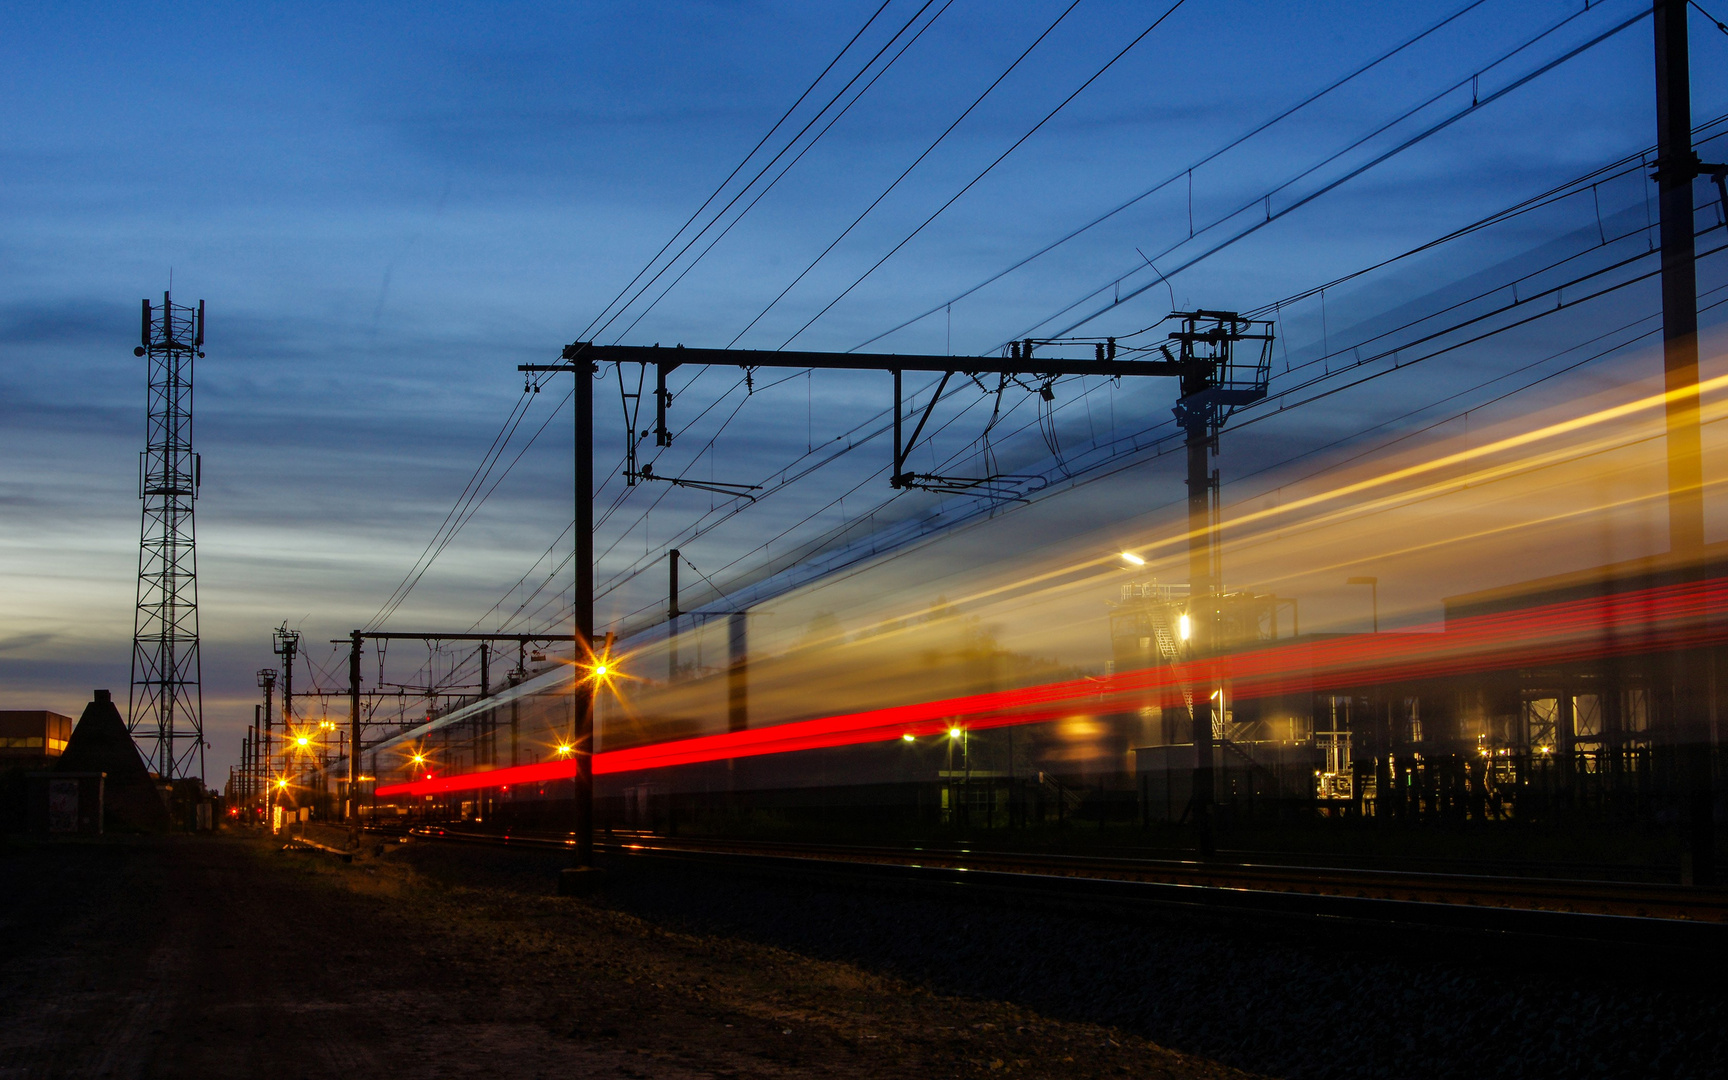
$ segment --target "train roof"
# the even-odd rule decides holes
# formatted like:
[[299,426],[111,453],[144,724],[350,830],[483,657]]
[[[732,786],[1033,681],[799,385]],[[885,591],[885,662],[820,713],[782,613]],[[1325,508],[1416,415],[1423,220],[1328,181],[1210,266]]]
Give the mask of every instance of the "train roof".
[[1692,553],[1665,552],[1443,598],[1446,620],[1500,612],[1539,604],[1600,597],[1633,590],[1679,584],[1690,579],[1718,577],[1728,573],[1728,542],[1717,542]]

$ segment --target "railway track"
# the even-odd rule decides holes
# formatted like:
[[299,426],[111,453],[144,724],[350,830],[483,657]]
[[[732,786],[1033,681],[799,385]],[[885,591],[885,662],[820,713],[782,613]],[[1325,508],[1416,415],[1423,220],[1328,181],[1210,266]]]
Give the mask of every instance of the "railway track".
[[[1394,870],[1282,865],[1249,861],[1103,857],[993,851],[944,846],[870,846],[769,842],[617,834],[597,847],[612,856],[677,861],[723,869],[835,879],[867,887],[924,887],[987,896],[1181,909],[1457,931],[1728,953],[1728,893],[1663,884]],[[499,832],[435,826],[412,829],[410,834],[422,840],[546,850],[568,849],[572,841],[556,833]]]

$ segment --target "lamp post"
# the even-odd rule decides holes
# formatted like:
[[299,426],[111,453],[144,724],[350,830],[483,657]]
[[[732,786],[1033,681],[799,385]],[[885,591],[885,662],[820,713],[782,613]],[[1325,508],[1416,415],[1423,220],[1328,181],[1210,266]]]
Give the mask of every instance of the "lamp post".
[[1368,585],[1371,589],[1372,628],[1374,633],[1378,633],[1377,598],[1378,577],[1374,576],[1352,576],[1347,579],[1346,585]]

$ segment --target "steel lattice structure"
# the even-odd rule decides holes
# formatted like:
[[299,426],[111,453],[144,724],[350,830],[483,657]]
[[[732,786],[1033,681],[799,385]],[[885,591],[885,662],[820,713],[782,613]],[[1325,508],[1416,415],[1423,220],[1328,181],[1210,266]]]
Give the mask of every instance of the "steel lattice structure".
[[128,726],[152,766],[163,779],[205,775],[196,572],[194,505],[201,479],[200,458],[193,450],[193,360],[203,356],[204,307],[176,306],[167,292],[158,308],[143,300],[141,342],[134,355],[147,358],[148,388],[147,441],[139,461],[139,493],[143,504]]

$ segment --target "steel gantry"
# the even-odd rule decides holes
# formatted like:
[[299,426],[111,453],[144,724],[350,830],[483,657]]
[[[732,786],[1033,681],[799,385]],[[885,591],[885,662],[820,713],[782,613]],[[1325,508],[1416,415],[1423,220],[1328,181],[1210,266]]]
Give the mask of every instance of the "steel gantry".
[[[574,374],[574,638],[592,656],[596,641],[594,620],[593,387],[604,364],[618,364],[622,394],[624,364],[655,370],[655,418],[652,430],[657,446],[670,446],[668,375],[682,366],[739,367],[748,374],[760,368],[880,371],[892,375],[894,404],[892,487],[959,493],[988,487],[997,477],[954,477],[910,472],[906,463],[944,389],[954,376],[996,375],[1003,380],[1031,379],[1040,395],[1050,401],[1055,380],[1061,376],[1174,377],[1181,381],[1175,412],[1186,442],[1191,593],[1207,605],[1190,645],[1192,657],[1202,656],[1209,645],[1217,571],[1216,508],[1218,473],[1211,466],[1220,427],[1233,410],[1266,396],[1273,335],[1271,322],[1245,319],[1235,312],[1200,310],[1171,314],[1179,328],[1155,345],[1126,348],[1113,339],[1015,341],[996,357],[971,356],[772,351],[606,345],[577,341],[563,348],[559,364],[519,365],[524,373]],[[578,869],[592,868],[594,710],[597,679],[574,678],[574,860]],[[1197,694],[1192,716],[1197,755],[1192,809],[1202,851],[1211,853],[1213,706],[1210,694]],[[942,376],[908,438],[904,437],[902,379],[908,371]],[[635,466],[638,432],[629,399],[640,403],[640,379],[636,395],[626,394],[626,482],[648,479],[680,483],[682,478],[658,476]],[[1091,346],[1091,357],[1038,356],[1039,348],[1070,348]],[[1252,357],[1237,357],[1236,344],[1255,342]]]
[[368,631],[356,629],[346,638],[332,643],[349,645],[348,661],[350,720],[347,790],[343,803],[343,815],[350,827],[351,841],[357,851],[359,844],[359,794],[360,790],[363,713],[361,706],[361,660],[364,641],[413,640],[427,642],[452,641],[471,641],[480,643],[481,669],[481,698],[490,694],[490,644],[500,641],[514,642],[521,649],[531,644],[546,644],[576,640],[573,635],[537,633],[480,633],[464,632],[442,633],[388,631]]

